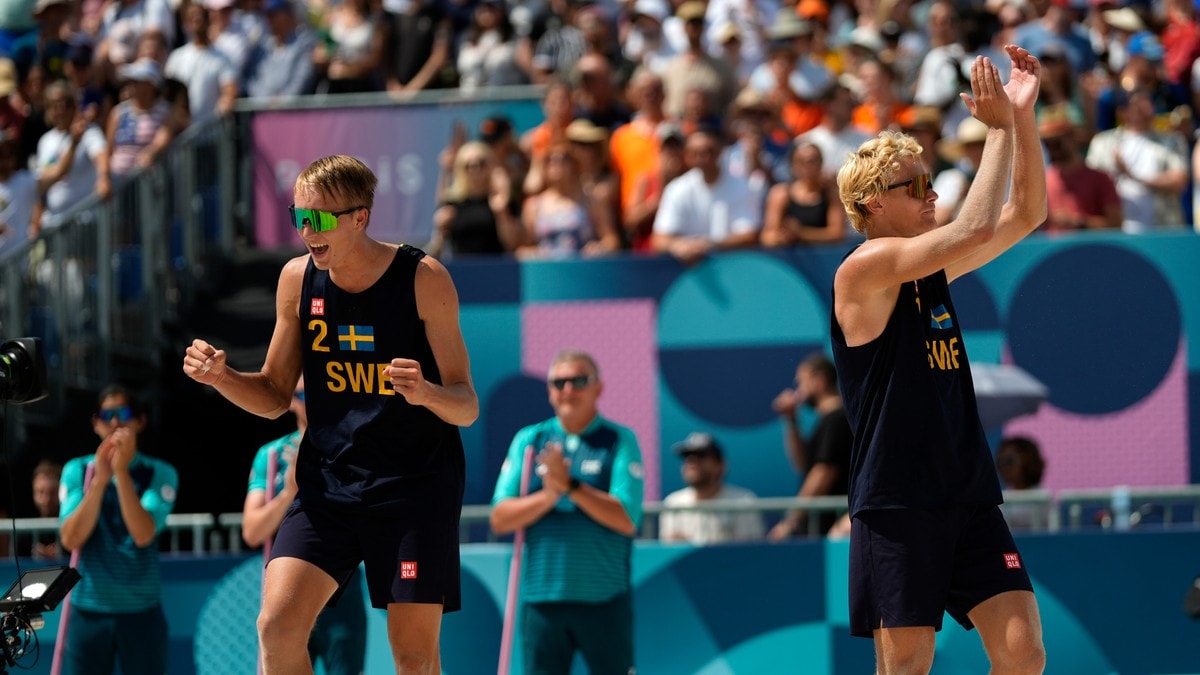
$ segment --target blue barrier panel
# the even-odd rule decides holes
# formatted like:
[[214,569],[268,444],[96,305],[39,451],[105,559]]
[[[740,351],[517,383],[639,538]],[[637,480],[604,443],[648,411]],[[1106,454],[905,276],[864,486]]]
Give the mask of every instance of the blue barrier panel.
[[[636,646],[639,672],[662,675],[785,673],[830,674],[869,672],[873,667],[873,643],[847,635],[846,542],[800,541],[786,544],[697,547],[638,542],[633,558]],[[1186,616],[1181,606],[1184,593],[1200,570],[1200,530],[1023,536],[1017,539],[1038,595],[1048,655],[1047,674],[1060,675],[1200,673],[1200,622]],[[164,605],[170,626],[171,674],[254,672],[252,622],[257,602],[256,580],[260,556],[164,557]],[[503,544],[463,546],[463,611],[445,616],[442,634],[443,671],[452,675],[477,675],[495,671],[511,547]],[[988,669],[978,638],[947,617],[938,638],[934,674],[986,673]],[[383,611],[368,612],[367,674],[380,675],[393,672]],[[46,615],[46,627],[39,632],[41,660],[21,662],[32,673],[48,673],[59,611]],[[0,563],[0,579],[16,578],[13,563]],[[521,673],[518,649],[514,672]]]

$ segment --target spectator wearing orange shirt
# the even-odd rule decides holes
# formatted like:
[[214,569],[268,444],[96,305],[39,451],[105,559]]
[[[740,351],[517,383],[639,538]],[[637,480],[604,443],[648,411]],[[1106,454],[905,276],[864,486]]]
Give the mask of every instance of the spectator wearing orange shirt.
[[573,89],[569,83],[564,80],[552,80],[548,85],[543,97],[542,106],[544,122],[524,133],[520,141],[520,148],[531,163],[530,169],[525,178],[524,190],[526,194],[536,194],[544,188],[544,161],[551,147],[567,143],[566,128],[574,118]]
[[609,153],[611,165],[618,175],[620,184],[620,205],[627,238],[635,249],[648,248],[648,227],[647,214],[635,199],[638,184],[656,172],[659,160],[660,130],[665,120],[663,83],[660,77],[649,69],[641,68],[633,76],[626,95],[636,112],[630,122],[614,130],[609,140]]
[[898,128],[899,122],[902,116],[909,114],[910,105],[897,97],[894,90],[895,78],[892,68],[878,60],[870,59],[860,65],[857,72],[860,85],[862,102],[854,109],[852,116],[852,124],[865,133],[874,135],[885,129]]

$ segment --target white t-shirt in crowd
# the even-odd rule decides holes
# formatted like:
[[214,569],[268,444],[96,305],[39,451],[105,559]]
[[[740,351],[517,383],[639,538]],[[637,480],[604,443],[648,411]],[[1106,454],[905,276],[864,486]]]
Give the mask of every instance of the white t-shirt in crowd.
[[[765,535],[765,526],[761,513],[744,511],[740,512],[679,511],[662,513],[659,523],[660,540],[684,540],[699,545],[736,541],[749,541],[762,540]],[[756,495],[747,489],[731,485],[724,485],[716,497],[710,500],[704,500],[706,504],[721,502],[748,502],[756,500]],[[675,508],[695,506],[699,500],[694,488],[689,486],[669,494],[663,501],[664,506]]]
[[761,190],[753,188],[747,179],[723,174],[715,184],[709,186],[699,168],[690,170],[669,183],[664,189],[653,227],[656,234],[690,237],[705,237],[714,242],[721,242],[732,235],[758,231],[761,226],[763,196]]

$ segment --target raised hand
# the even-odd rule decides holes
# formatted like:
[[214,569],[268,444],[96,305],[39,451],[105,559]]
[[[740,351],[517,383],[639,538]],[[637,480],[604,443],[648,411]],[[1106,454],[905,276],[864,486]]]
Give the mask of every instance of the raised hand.
[[1011,101],[1015,111],[1033,111],[1038,97],[1040,82],[1040,75],[1041,65],[1038,59],[1025,49],[1018,46],[1009,44],[1004,47],[1012,62],[1012,68],[1009,81],[1003,88]]
[[970,78],[973,94],[960,94],[972,115],[991,128],[1001,128],[1010,127],[1013,123],[1013,106],[1001,82],[998,70],[988,57],[977,56],[972,64]]

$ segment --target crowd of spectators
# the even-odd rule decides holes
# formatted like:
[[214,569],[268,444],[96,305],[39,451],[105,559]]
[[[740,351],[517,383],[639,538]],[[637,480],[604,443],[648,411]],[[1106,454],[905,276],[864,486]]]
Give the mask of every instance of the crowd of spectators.
[[904,130],[920,139],[940,197],[939,221],[950,220],[973,174],[980,138],[958,94],[967,88],[964,67],[977,52],[989,55],[1007,72],[1006,42],[1029,48],[1044,64],[1040,102],[1051,196],[1045,232],[1106,228],[1142,232],[1195,223],[1191,201],[1199,154],[1192,158],[1195,101],[1200,98],[1200,30],[1192,0],[470,0],[10,0],[0,20],[0,248],[54,225],[63,208],[94,192],[106,197],[112,180],[149,163],[186,125],[230,112],[238,96],[263,98],[377,91],[402,99],[420,90],[457,87],[467,90],[528,83],[545,85],[544,122],[518,139],[503,117],[456,137],[443,156],[434,243],[443,255],[512,253],[524,257],[592,255],[623,249],[669,252],[690,263],[715,248],[804,245],[840,241],[855,234],[846,227],[832,178],[846,153],[884,128]]

